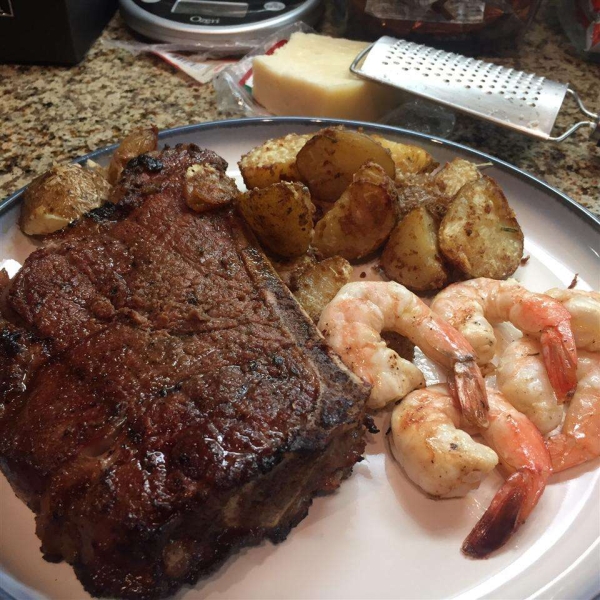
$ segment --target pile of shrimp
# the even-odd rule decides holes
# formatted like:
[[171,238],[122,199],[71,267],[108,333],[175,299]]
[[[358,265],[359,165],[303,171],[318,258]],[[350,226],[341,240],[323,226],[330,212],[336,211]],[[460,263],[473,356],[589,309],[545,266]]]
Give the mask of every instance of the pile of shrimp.
[[[500,463],[508,477],[461,547],[465,555],[482,559],[502,546],[528,517],[539,501],[550,475],[600,456],[600,292],[552,289],[544,294],[530,292],[516,282],[480,278],[451,285],[437,295],[430,306],[396,282],[356,282],[345,285],[322,313],[318,326],[328,342],[352,371],[372,386],[367,407],[377,409],[393,404],[390,433],[392,453],[410,479],[428,494],[437,498],[462,497],[475,488]],[[401,358],[380,337],[383,331],[394,331],[409,338],[427,357],[447,371],[447,384],[426,387],[423,373],[411,362]],[[499,352],[493,325],[508,321],[524,335]],[[496,389],[487,386],[479,368],[497,359]],[[476,442],[471,435],[480,434],[487,445]]]

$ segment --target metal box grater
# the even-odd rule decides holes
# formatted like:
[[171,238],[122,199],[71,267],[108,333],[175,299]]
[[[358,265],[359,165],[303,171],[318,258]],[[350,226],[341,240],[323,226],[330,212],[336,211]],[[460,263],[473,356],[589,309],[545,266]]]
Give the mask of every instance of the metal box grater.
[[[471,115],[543,140],[562,141],[581,127],[590,127],[592,139],[600,142],[600,116],[586,109],[576,92],[567,85],[555,82],[539,76],[407,41],[388,37],[383,37],[358,55],[350,68],[353,73],[367,79],[390,85]],[[590,120],[580,121],[559,136],[552,137],[551,133],[566,94],[574,97],[580,109]]]

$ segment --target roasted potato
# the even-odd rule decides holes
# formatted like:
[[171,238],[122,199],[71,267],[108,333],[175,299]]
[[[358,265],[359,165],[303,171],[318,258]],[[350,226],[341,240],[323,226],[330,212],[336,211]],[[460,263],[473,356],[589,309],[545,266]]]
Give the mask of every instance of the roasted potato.
[[114,153],[108,168],[108,179],[111,184],[115,185],[119,179],[124,168],[130,160],[142,154],[156,150],[158,146],[158,129],[154,126],[150,126],[136,129],[126,136]]
[[313,219],[314,208],[307,188],[299,183],[279,182],[264,188],[251,190],[238,196],[237,205],[242,215],[259,240],[262,245],[272,252],[282,257],[290,258],[300,256],[306,252],[310,244],[313,232]]
[[247,189],[263,188],[280,181],[299,181],[301,178],[296,166],[296,156],[307,141],[311,138],[313,134],[300,135],[291,133],[281,138],[267,140],[264,144],[253,149],[242,157],[238,164]]
[[305,270],[317,264],[317,259],[313,252],[312,253],[310,247],[307,253],[295,258],[287,260],[282,260],[269,256],[269,260],[276,271],[284,283],[293,291],[295,291],[298,278]]
[[381,256],[381,264],[387,277],[405,286],[414,291],[427,291],[439,289],[445,286],[448,281],[448,274],[443,261],[440,257],[438,241],[438,222],[424,206],[413,210],[400,221],[393,230]]
[[463,186],[451,205],[441,223],[439,231],[439,243],[442,254],[449,262],[468,277],[486,277],[496,279],[503,279],[511,275],[519,266],[523,253],[524,236],[515,216],[498,184],[489,177],[485,176],[480,179]]
[[56,165],[32,182],[24,192],[24,198],[19,223],[22,231],[29,235],[43,235],[58,231],[85,213],[104,204],[108,199],[112,187],[99,173],[82,168],[79,164]]
[[188,206],[196,212],[203,212],[227,205],[236,198],[239,192],[234,180],[229,177],[222,171],[209,164],[195,164],[186,169],[184,192],[184,197]]
[[463,186],[470,182],[475,181],[481,177],[481,173],[474,163],[461,159],[456,158],[448,163],[436,173],[433,179],[440,192],[451,198],[455,196]]
[[425,207],[435,216],[441,220],[452,200],[452,198],[441,192],[436,183],[434,175],[427,173],[409,174],[400,182],[397,181],[398,201],[400,218],[405,216],[416,208]]
[[321,312],[343,286],[350,281],[352,274],[352,268],[349,262],[340,256],[334,256],[326,259],[305,269],[297,278],[295,296],[299,302],[314,322],[318,322]]
[[395,176],[395,166],[389,150],[384,148],[369,136],[358,132],[341,128],[327,128],[314,135],[303,147],[297,155],[296,164],[302,180],[309,188],[312,196],[321,201],[333,202],[337,200],[351,183],[354,175],[364,163],[368,162],[377,163],[392,180]]
[[396,179],[401,179],[405,174],[427,172],[433,170],[436,164],[432,156],[423,149],[417,146],[394,142],[376,134],[372,134],[369,136],[385,148],[389,150],[395,166]]
[[397,196],[394,184],[382,167],[374,163],[366,163],[355,174],[351,183],[331,210],[316,224],[313,245],[323,256],[328,257],[339,255],[349,260],[359,259],[377,250],[387,239],[397,220]]

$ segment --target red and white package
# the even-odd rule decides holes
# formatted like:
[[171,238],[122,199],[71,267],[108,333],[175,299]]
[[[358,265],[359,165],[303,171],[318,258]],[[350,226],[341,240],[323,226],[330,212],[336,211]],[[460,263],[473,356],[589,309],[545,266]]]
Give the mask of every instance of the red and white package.
[[563,24],[571,40],[579,50],[590,53],[600,53],[600,0],[563,0],[562,9],[560,13]]

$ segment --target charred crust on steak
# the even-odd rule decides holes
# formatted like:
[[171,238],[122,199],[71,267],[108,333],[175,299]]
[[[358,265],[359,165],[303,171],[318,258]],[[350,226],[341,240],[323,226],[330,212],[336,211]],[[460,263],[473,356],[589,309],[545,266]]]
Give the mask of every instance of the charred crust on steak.
[[148,154],[143,154],[131,159],[125,167],[131,171],[147,171],[151,173],[160,172],[164,167],[163,163],[157,158]]
[[13,358],[20,352],[23,350],[23,346],[19,342],[22,336],[22,333],[18,331],[11,331],[7,328],[3,328],[0,332],[0,355],[3,355],[8,358]]
[[306,514],[314,496],[337,488],[364,452],[366,387],[342,365],[267,261],[235,209],[226,206],[199,216],[186,205],[182,193],[188,166],[205,163],[224,172],[228,164],[213,153],[193,145],[181,145],[148,155],[163,167],[149,170],[147,158],[127,165],[109,203],[52,238],[51,243],[33,253],[10,283],[2,306],[0,353],[0,466],[18,495],[36,512],[36,528],[46,559],[69,561],[85,588],[93,595],[137,599],[161,598],[211,572],[237,548],[269,539],[279,543]]

